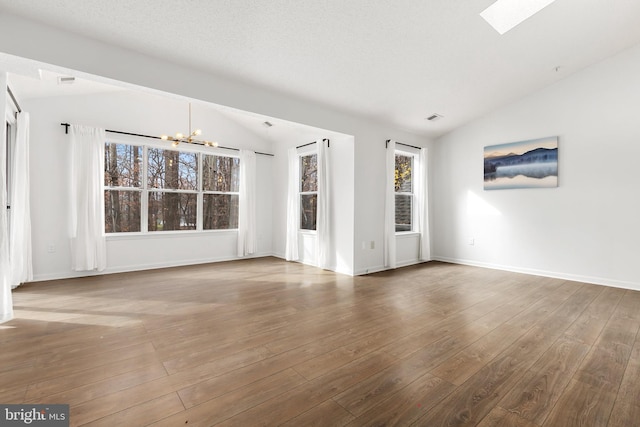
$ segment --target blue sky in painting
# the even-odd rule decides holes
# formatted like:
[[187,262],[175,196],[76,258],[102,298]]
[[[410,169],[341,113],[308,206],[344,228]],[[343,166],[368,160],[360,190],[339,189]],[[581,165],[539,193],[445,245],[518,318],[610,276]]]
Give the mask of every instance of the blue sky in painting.
[[493,157],[502,155],[513,154],[519,155],[537,148],[547,148],[552,149],[558,147],[557,137],[549,137],[531,140],[488,146],[484,147],[484,157]]

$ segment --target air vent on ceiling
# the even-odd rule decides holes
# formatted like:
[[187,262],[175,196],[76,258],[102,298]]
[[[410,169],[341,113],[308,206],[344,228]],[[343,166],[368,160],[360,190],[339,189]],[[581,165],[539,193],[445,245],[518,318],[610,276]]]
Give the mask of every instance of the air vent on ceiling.
[[73,84],[75,81],[75,77],[65,77],[61,76],[59,77],[58,78],[58,84]]
[[435,113],[430,116],[426,118],[426,120],[431,121],[435,121],[439,120],[444,117],[443,116],[439,114]]

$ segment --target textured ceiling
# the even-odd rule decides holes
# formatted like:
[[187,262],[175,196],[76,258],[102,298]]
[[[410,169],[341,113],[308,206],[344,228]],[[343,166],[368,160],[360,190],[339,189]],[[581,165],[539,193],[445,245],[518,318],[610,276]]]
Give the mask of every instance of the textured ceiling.
[[[0,10],[150,55],[265,87],[388,123],[410,131],[430,136],[437,136],[579,70],[640,42],[640,0],[558,0],[502,37],[478,15],[494,0],[398,0],[394,1],[336,0],[214,0],[92,0],[0,0]],[[424,119],[433,113],[440,113],[445,117],[434,124]]]

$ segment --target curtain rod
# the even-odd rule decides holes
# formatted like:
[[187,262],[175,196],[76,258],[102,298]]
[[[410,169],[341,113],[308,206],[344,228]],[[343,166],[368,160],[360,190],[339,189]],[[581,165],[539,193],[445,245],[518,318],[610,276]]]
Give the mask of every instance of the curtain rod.
[[[161,137],[155,136],[140,134],[121,131],[114,130],[110,130],[106,129],[105,131],[107,132],[125,135],[148,138],[157,139],[162,139]],[[215,148],[231,150],[235,151],[239,151],[241,149],[229,147],[219,146]],[[61,123],[61,126],[65,126],[65,134],[68,134],[69,127],[72,124],[66,123]],[[274,156],[274,154],[268,153],[258,152],[254,153],[267,156]],[[204,147],[204,144],[192,143],[190,144],[203,145]]]
[[[397,145],[401,145],[417,149],[421,150],[423,148],[421,147],[415,146],[398,142],[396,142]],[[392,140],[388,139],[385,143],[385,148],[388,148],[388,143]]]
[[7,91],[12,101],[16,107],[19,113],[23,112],[16,98],[8,85],[7,86]]
[[[296,149],[311,145],[317,143],[317,141],[314,141],[312,142],[298,146],[297,145]],[[325,138],[325,139],[321,140],[324,142],[325,141],[327,142],[327,146],[330,147],[330,140]]]

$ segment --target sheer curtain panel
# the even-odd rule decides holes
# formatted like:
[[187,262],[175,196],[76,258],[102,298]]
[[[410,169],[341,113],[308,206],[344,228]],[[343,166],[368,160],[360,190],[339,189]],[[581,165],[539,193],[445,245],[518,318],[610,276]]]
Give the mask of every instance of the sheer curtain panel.
[[248,150],[240,150],[240,173],[239,206],[238,237],[237,251],[239,258],[257,252],[256,212],[256,156],[255,152]]
[[428,149],[423,147],[420,151],[419,160],[419,166],[416,193],[418,204],[418,230],[420,234],[419,261],[431,261],[430,248],[430,235],[429,224],[428,203],[429,199],[428,190]]
[[16,137],[12,163],[11,197],[10,240],[11,286],[13,288],[33,279],[31,229],[30,198],[29,167],[29,129],[30,121],[29,114],[24,112],[18,113],[16,125]]
[[317,142],[318,153],[317,151],[318,202],[317,209],[317,241],[318,267],[325,269],[329,269],[331,260],[330,215],[330,192],[329,169],[329,151],[325,140],[321,140]]
[[[5,179],[6,175],[6,163],[4,158],[0,153],[0,249],[0,323],[13,319],[13,313],[11,287],[11,268],[9,260],[9,238],[8,233],[6,185]],[[3,135],[0,140],[0,145],[1,153],[6,153],[4,137]]]
[[72,269],[76,271],[104,270],[106,266],[106,243],[104,233],[104,146],[106,140],[105,130],[101,129],[78,125],[70,125],[71,141],[71,217]]
[[396,268],[396,247],[395,224],[395,148],[396,146],[395,141],[390,140],[387,142],[386,155],[386,171],[385,175],[386,179],[385,192],[385,202],[384,257],[385,267],[393,269]]
[[296,261],[299,259],[298,244],[298,238],[299,216],[300,209],[298,192],[300,184],[299,159],[296,148],[290,148],[288,151],[288,182],[287,205],[286,249],[285,256],[287,261]]
[[[7,203],[6,163],[5,153],[7,153],[6,146],[6,132],[3,130],[0,134],[0,323],[13,319],[13,313],[11,289],[11,271],[9,259],[9,245]],[[6,92],[6,73],[0,73],[0,88]],[[0,103],[0,112],[4,111],[3,110]],[[4,118],[4,112],[0,116]]]

